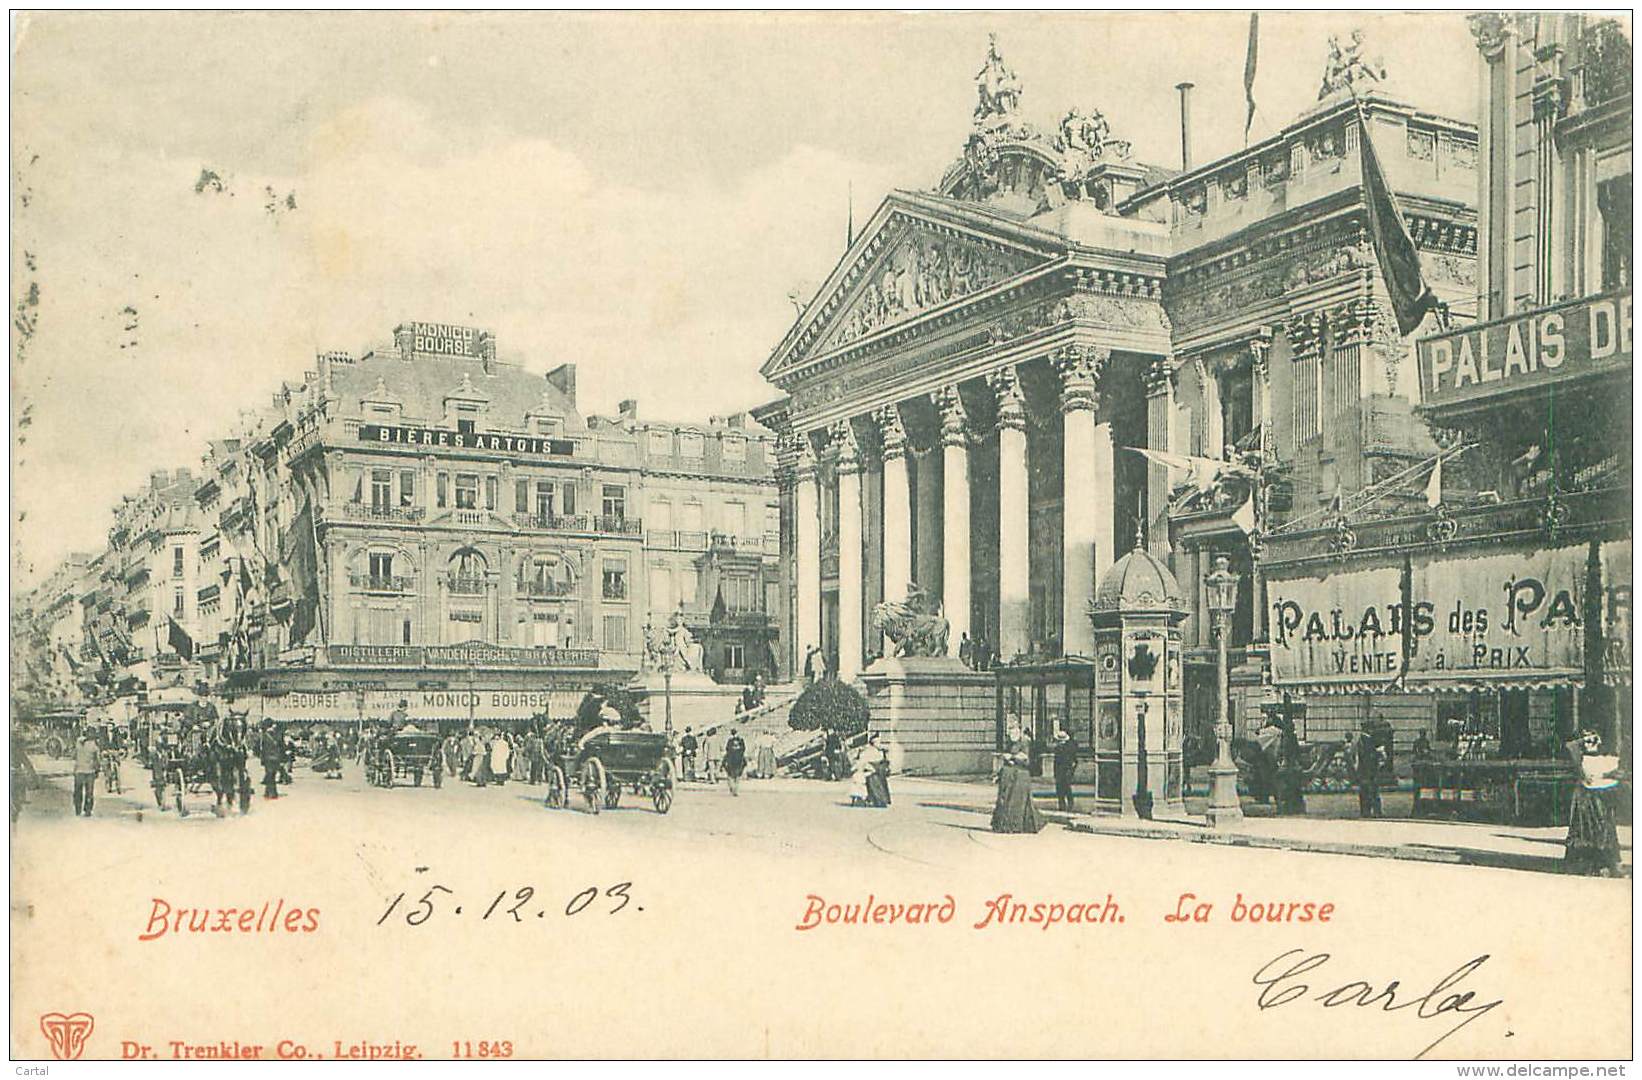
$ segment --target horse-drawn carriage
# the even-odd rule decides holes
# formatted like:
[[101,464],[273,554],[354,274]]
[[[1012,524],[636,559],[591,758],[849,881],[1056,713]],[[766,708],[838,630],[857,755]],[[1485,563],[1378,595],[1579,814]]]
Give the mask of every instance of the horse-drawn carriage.
[[248,737],[244,718],[232,715],[218,717],[187,709],[171,718],[162,718],[149,723],[149,758],[156,804],[161,810],[167,809],[167,795],[181,817],[188,816],[187,796],[211,792],[214,798],[213,812],[222,817],[237,801],[241,815],[249,811],[252,787],[248,769]]
[[378,787],[391,787],[400,779],[410,779],[415,786],[421,786],[425,774],[431,774],[434,787],[441,787],[443,778],[440,737],[437,733],[407,728],[397,732],[376,737],[366,751],[364,762],[367,782]]
[[546,807],[563,808],[568,804],[572,779],[580,790],[590,811],[596,814],[603,808],[617,808],[624,789],[639,795],[648,795],[657,813],[667,814],[673,804],[675,780],[668,734],[599,726],[578,737],[571,725],[561,724],[550,727],[545,741],[548,760]]

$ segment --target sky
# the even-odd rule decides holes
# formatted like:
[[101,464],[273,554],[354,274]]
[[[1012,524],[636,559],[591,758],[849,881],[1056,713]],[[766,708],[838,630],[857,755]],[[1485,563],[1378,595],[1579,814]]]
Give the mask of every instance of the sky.
[[[1071,106],[1100,109],[1141,161],[1179,166],[1177,82],[1194,81],[1194,157],[1199,164],[1241,148],[1247,13],[942,14],[66,13],[15,15],[12,30],[12,305],[29,316],[29,332],[11,331],[13,587],[28,588],[69,551],[100,548],[120,495],[140,489],[151,469],[197,466],[206,440],[226,434],[241,410],[265,406],[282,381],[300,381],[319,349],[361,350],[407,319],[453,322],[494,330],[501,355],[536,371],[576,362],[582,411],[607,413],[631,396],[647,418],[699,420],[775,398],[756,372],[796,316],[789,294],[810,295],[843,253],[852,191],[855,221],[864,222],[891,188],[930,189],[964,144],[989,31],[1023,84],[1023,117],[1048,128]],[[1460,14],[1270,13],[1262,14],[1254,140],[1274,133],[1315,102],[1329,35],[1361,28],[1399,96],[1432,111],[1474,120],[1477,54]]]

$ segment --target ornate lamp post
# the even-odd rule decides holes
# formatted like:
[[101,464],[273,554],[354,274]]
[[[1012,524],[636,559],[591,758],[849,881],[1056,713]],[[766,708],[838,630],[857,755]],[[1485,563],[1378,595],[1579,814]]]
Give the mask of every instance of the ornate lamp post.
[[1242,822],[1243,816],[1237,790],[1237,768],[1232,759],[1231,744],[1232,730],[1228,714],[1229,680],[1228,645],[1230,618],[1236,607],[1239,575],[1230,569],[1228,554],[1219,553],[1214,556],[1214,567],[1206,577],[1207,600],[1217,644],[1217,700],[1215,733],[1217,741],[1217,757],[1210,769],[1211,793],[1206,815],[1210,825],[1217,829],[1230,829]]

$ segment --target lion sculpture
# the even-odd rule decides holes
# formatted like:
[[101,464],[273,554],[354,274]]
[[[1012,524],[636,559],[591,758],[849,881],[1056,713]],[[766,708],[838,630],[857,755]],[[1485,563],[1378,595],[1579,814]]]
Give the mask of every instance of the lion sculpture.
[[877,605],[872,612],[871,626],[895,644],[892,656],[946,656],[948,647],[949,622],[919,587],[912,586],[903,601],[886,601]]

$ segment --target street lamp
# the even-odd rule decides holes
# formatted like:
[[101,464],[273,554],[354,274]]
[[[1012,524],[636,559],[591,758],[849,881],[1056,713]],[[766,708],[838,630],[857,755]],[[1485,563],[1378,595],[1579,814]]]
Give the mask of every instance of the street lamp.
[[1217,757],[1210,769],[1211,789],[1207,814],[1208,824],[1217,829],[1230,829],[1241,823],[1243,816],[1237,790],[1237,768],[1232,759],[1231,746],[1232,730],[1228,714],[1229,680],[1228,641],[1231,615],[1236,607],[1239,575],[1230,569],[1228,554],[1216,553],[1213,570],[1205,578],[1208,605],[1217,642],[1217,704],[1215,734],[1217,742]]

